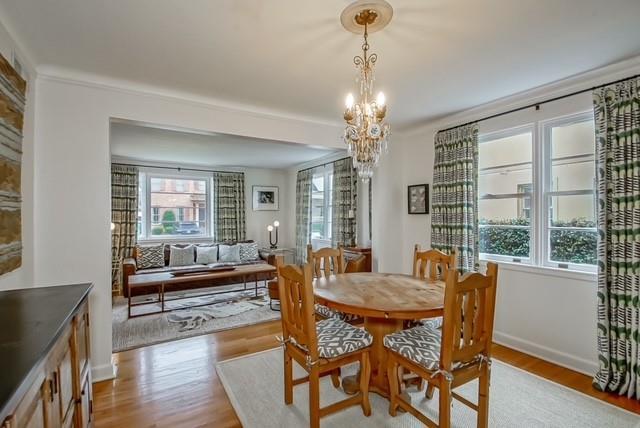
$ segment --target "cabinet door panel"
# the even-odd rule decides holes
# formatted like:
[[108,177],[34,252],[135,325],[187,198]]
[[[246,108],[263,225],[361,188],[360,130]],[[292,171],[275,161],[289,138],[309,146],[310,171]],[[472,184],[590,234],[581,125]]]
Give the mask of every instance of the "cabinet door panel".
[[88,312],[84,311],[79,314],[78,315],[77,332],[78,354],[78,362],[80,374],[82,375],[86,369],[89,357],[89,331],[88,324],[89,316]]
[[68,348],[63,356],[59,366],[59,389],[61,408],[61,420],[65,420],[68,413],[73,411],[73,405],[74,401],[73,394],[73,383],[72,366],[71,349]]

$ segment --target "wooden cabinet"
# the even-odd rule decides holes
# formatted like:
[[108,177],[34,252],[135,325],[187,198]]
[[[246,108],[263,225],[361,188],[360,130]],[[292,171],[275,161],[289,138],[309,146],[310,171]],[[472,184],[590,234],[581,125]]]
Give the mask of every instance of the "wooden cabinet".
[[355,247],[345,247],[344,250],[345,258],[347,262],[350,260],[358,258],[364,255],[365,259],[360,272],[372,272],[372,255],[371,248]]
[[88,305],[85,299],[71,318],[71,322],[66,325],[54,344],[35,370],[36,374],[15,408],[4,420],[0,428],[85,428],[91,426],[92,397],[90,368],[89,321]]

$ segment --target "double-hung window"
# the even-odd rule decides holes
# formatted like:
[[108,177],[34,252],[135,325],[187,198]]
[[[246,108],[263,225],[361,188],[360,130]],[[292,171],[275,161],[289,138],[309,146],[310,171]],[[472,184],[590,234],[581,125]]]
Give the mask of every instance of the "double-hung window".
[[311,221],[310,223],[312,243],[320,241],[331,241],[332,219],[332,201],[333,179],[333,173],[331,168],[325,168],[322,170],[314,173],[312,180],[311,199]]
[[166,175],[145,171],[140,173],[138,236],[140,240],[164,238],[205,237],[210,236],[210,198],[209,191],[211,178],[205,175],[201,176]]
[[478,205],[480,258],[565,269],[595,271],[597,234],[595,220],[595,141],[593,113],[587,112],[531,123],[520,127],[484,134],[479,138]]

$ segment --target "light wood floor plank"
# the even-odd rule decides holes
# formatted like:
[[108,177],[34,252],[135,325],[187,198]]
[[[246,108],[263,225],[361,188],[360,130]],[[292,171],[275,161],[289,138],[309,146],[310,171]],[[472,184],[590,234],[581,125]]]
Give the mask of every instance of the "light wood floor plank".
[[[115,361],[118,366],[118,377],[114,380],[97,383],[94,387],[94,415],[96,428],[113,427],[213,427],[232,428],[241,426],[215,371],[216,362],[273,348],[278,345],[275,336],[281,333],[279,320],[265,323],[151,346],[115,354]],[[591,385],[590,377],[499,345],[494,345],[494,355],[497,359],[599,399],[640,414],[640,402],[596,391]],[[257,394],[270,392],[256,390]]]

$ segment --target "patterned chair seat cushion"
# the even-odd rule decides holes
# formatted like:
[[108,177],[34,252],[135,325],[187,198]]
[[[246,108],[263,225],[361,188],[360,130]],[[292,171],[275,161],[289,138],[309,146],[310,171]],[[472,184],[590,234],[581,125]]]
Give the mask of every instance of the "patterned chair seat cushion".
[[319,356],[327,359],[334,358],[360,350],[369,346],[372,344],[372,337],[366,330],[355,327],[345,322],[335,318],[330,318],[316,322],[317,339]]
[[350,322],[359,319],[359,315],[345,313],[334,310],[326,306],[316,303],[314,307],[315,307],[315,313],[319,315],[324,318],[329,319],[333,318],[341,320],[346,322]]
[[[420,325],[409,329],[404,330],[385,336],[384,341],[384,346],[430,371],[438,371],[440,363],[441,337],[441,331],[436,328]],[[456,363],[454,369],[459,368],[462,364]]]
[[434,318],[430,318],[422,319],[418,321],[418,324],[423,326],[428,327],[435,329],[442,329],[443,319],[442,317],[436,317]]

